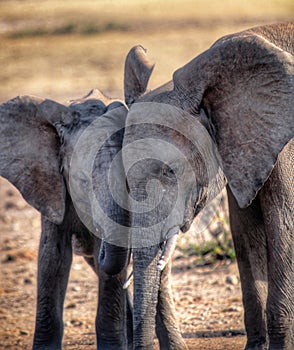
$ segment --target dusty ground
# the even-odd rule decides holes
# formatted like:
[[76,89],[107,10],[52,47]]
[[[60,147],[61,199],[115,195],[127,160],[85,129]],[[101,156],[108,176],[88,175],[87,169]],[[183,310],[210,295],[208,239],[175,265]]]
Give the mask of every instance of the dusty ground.
[[[22,198],[16,190],[2,178],[0,178],[0,280],[0,349],[26,350],[31,348],[34,326],[36,293],[37,251],[40,228],[39,214],[24,202]],[[193,257],[188,258],[184,257],[178,252],[175,257],[173,272],[173,287],[177,311],[181,326],[182,332],[190,349],[223,350],[238,350],[244,348],[245,341],[240,288],[236,264],[221,264],[213,266],[199,267],[193,267]],[[95,338],[94,323],[96,306],[97,282],[95,275],[82,258],[76,256],[74,260],[65,305],[64,319],[65,323],[64,349],[71,350],[95,350]]]
[[[17,1],[0,1],[0,102],[5,101],[17,95],[32,94],[57,100],[61,102],[69,98],[80,97],[95,86],[112,96],[122,96],[122,84],[124,57],[132,46],[140,43],[148,49],[148,53],[157,63],[149,86],[153,88],[169,80],[173,71],[207,48],[221,36],[261,24],[293,19],[293,1],[289,0],[238,0],[208,1],[173,0],[168,7],[165,0],[155,1],[71,1],[35,0]],[[34,325],[36,296],[37,250],[40,232],[39,214],[25,203],[14,188],[0,177],[0,349],[24,350],[31,349]],[[178,315],[184,336],[190,349],[211,350],[238,350],[244,348],[245,341],[240,286],[236,264],[195,267],[195,257],[185,258],[177,251],[174,262],[173,277],[173,287]],[[65,323],[64,350],[95,350],[94,322],[96,309],[97,283],[95,275],[81,257],[74,257],[65,305],[64,319]],[[40,31],[48,31],[47,35],[40,35]],[[118,30],[122,25],[128,30]],[[89,29],[88,34],[82,32]]]
[[[0,103],[17,95],[32,94],[57,100],[61,102],[85,94],[93,87],[98,87],[111,96],[122,96],[124,56],[132,46],[140,43],[148,49],[148,53],[157,63],[149,85],[153,88],[169,80],[173,71],[207,48],[221,36],[261,24],[293,19],[294,8],[292,0],[246,0],[209,0],[174,0],[166,7],[166,0],[148,1],[123,0],[113,1],[71,1],[35,0],[17,1],[0,1]],[[39,214],[25,203],[14,188],[0,178],[0,349],[26,350],[31,348],[34,326],[36,293],[37,251],[40,229]],[[190,349],[217,350],[239,350],[244,348],[245,341],[240,288],[236,264],[194,267],[195,257],[185,258],[178,252],[175,257],[173,273],[173,287],[178,315],[184,336]],[[96,277],[82,258],[75,256],[65,303],[64,319],[65,323],[64,350],[95,350],[94,322],[96,307],[97,285]]]

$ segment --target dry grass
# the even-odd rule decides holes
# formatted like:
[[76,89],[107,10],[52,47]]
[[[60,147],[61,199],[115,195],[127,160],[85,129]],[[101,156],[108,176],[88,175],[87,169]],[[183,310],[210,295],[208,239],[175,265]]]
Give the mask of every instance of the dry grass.
[[0,1],[0,102],[20,94],[32,94],[49,97],[61,101],[67,98],[81,96],[93,87],[97,87],[109,93],[121,97],[124,59],[129,49],[139,43],[149,49],[149,53],[156,61],[156,68],[149,86],[154,87],[170,79],[174,70],[208,47],[220,36],[255,25],[293,18],[293,2],[289,0],[225,0],[221,2],[217,0],[174,0],[166,1],[162,0],[152,1],[121,0],[115,1],[106,0],[86,1],[38,1]]
[[264,18],[282,16],[290,16],[289,11],[293,4],[291,0],[225,0],[221,2],[218,0],[159,0],[155,1],[149,0],[118,0],[114,1],[108,0],[65,0],[61,1],[53,0],[45,0],[13,1],[0,1],[1,18],[11,23],[27,20],[38,22],[41,18],[43,23],[48,22],[75,20],[79,22],[92,20],[96,22],[98,20],[104,22],[110,20],[120,21],[130,24],[155,20],[163,21],[196,18],[204,20],[214,18],[232,19],[241,18]]

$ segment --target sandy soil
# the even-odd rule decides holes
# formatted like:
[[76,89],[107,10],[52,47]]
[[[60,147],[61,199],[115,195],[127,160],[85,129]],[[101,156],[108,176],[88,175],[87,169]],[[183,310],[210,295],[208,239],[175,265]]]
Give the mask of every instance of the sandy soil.
[[[36,292],[37,252],[40,228],[40,216],[35,210],[25,203],[17,191],[0,177],[0,317],[0,349],[26,350],[31,349],[34,326]],[[240,350],[244,348],[245,342],[241,294],[237,268],[235,263],[229,264],[224,263],[212,266],[194,267],[194,257],[183,257],[178,251],[175,255],[173,273],[173,288],[178,316],[183,334],[190,349],[217,350]],[[97,295],[97,279],[92,271],[81,257],[75,256],[72,268],[65,305],[64,318],[65,326],[64,343],[64,350],[95,350],[95,332],[94,325]]]

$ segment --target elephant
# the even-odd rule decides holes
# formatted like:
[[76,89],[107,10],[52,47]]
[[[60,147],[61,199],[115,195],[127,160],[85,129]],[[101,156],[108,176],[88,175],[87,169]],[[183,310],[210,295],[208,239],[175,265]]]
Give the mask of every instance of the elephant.
[[[101,240],[94,235],[82,222],[76,212],[67,187],[68,168],[70,160],[70,142],[82,132],[90,122],[101,116],[105,111],[112,108],[114,102],[106,98],[97,90],[93,90],[88,96],[79,101],[75,101],[68,107],[49,100],[28,96],[17,97],[0,106],[1,132],[1,138],[0,173],[15,185],[29,203],[41,212],[42,229],[39,248],[38,261],[38,286],[37,307],[33,349],[61,349],[63,326],[62,320],[63,306],[72,259],[72,250],[79,255],[83,255],[95,272],[99,277],[99,303],[96,320],[97,346],[102,349],[121,348],[126,342],[126,321],[125,316],[127,312],[126,293],[121,287],[126,277],[127,256],[118,258],[116,271],[110,271],[114,276],[108,273],[108,268],[112,269],[107,257],[99,260],[99,252],[102,247]],[[108,312],[111,307],[119,308],[120,312],[114,313]],[[109,154],[109,158],[116,150],[114,146]],[[108,324],[113,327],[105,328]],[[124,258],[124,262],[118,260]]]
[[[102,219],[94,209],[92,195],[99,197],[103,215],[113,219],[123,227],[129,225],[129,213],[114,201],[107,185],[108,173],[112,162],[121,149],[127,108],[124,102],[107,97],[96,88],[83,98],[75,100],[66,105],[47,99],[30,96],[23,96],[12,99],[0,106],[0,175],[9,180],[21,193],[26,201],[41,213],[42,229],[38,255],[37,308],[33,346],[33,350],[57,350],[62,348],[63,324],[63,307],[72,259],[73,252],[83,256],[99,278],[99,291],[96,321],[96,331],[97,349],[132,349],[132,305],[131,294],[123,287],[126,280],[131,251],[128,247],[117,246],[104,239],[105,233],[101,224]],[[163,271],[158,297],[156,330],[161,349],[186,348],[176,323],[176,319],[170,306],[172,296],[169,288],[170,266]],[[134,95],[132,91],[145,92],[153,66],[147,59],[145,63],[145,51],[141,46],[129,52],[125,64],[125,93]],[[92,153],[94,148],[93,162],[90,166],[91,175],[86,174],[85,167],[89,166],[87,152]],[[96,148],[99,137],[103,141],[100,148]],[[83,138],[88,141],[84,149],[82,142]],[[90,181],[92,187],[90,192],[87,186]],[[124,177],[117,173],[116,177]]]
[[172,81],[135,99],[132,95],[126,95],[126,102],[130,108],[126,120],[122,152],[122,157],[129,194],[131,225],[129,231],[133,238],[134,305],[134,349],[152,349],[157,300],[155,298],[160,281],[160,271],[169,260],[174,248],[178,230],[186,232],[197,214],[226,186],[228,196],[230,223],[240,276],[245,314],[244,319],[247,337],[246,350],[289,350],[294,348],[294,270],[293,266],[294,200],[294,141],[293,46],[294,22],[256,27],[220,38],[208,49],[174,72]]

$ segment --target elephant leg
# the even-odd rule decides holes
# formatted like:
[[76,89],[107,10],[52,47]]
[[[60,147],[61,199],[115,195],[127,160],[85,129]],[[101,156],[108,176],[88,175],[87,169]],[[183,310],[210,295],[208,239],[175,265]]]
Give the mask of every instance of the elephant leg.
[[98,261],[100,246],[100,242],[97,240],[94,251],[95,263],[98,272],[99,282],[99,286],[98,305],[96,319],[96,329],[97,349],[102,350],[126,350],[128,345],[127,332],[127,292],[122,288],[126,278],[126,268],[120,273],[114,276],[109,275],[99,268]]
[[[127,337],[127,349],[126,347],[126,343],[124,335],[122,336],[125,325],[125,320],[122,316],[119,321],[114,323],[117,324],[121,331],[112,335],[112,339],[103,340],[102,332],[100,324],[109,322],[108,325],[111,330],[112,328],[112,315],[108,322],[107,320],[109,316],[104,314],[100,305],[100,300],[98,297],[98,304],[96,321],[97,339],[97,347],[99,344],[99,349],[109,349],[109,343],[114,343],[111,346],[118,349],[126,349],[133,350],[133,325],[132,320],[133,316],[132,295],[129,295],[130,289],[125,292],[123,291],[120,285],[120,292],[123,293],[127,293],[126,298],[127,298],[126,311],[127,315],[126,316],[127,327],[126,331]],[[94,271],[99,279],[99,268],[95,262],[95,259],[91,257],[84,257],[85,260]],[[108,288],[107,283],[100,281],[99,290],[104,296],[103,288]],[[100,279],[105,281],[105,277],[107,274],[100,273],[101,275]],[[103,302],[109,302],[112,308],[112,300],[105,300],[105,297]],[[114,283],[110,288],[111,291],[116,287]],[[124,303],[124,298],[117,298]],[[104,310],[108,309],[104,305]],[[119,276],[113,276],[114,279]],[[101,300],[104,298],[100,296]],[[123,304],[121,307],[123,308]]]
[[128,350],[132,350],[133,348],[133,306],[132,302],[130,298],[129,291],[127,291],[127,330],[128,348]]
[[97,265],[96,267],[95,261],[93,257],[84,257],[84,259],[93,270],[98,277]]
[[63,308],[65,295],[68,281],[72,258],[71,235],[65,230],[63,230],[63,226],[57,226],[42,217],[42,229],[38,259],[38,287],[37,306],[35,332],[34,337],[33,350],[57,350],[61,349],[63,332]]
[[181,334],[178,325],[175,314],[175,309],[170,280],[171,278],[171,269],[172,263],[170,260],[169,262],[163,271],[162,270],[160,285],[158,299],[156,321],[156,333],[159,340],[160,349],[165,350],[175,350],[188,349]]
[[247,336],[246,350],[266,350],[268,345],[266,315],[267,285],[267,257],[266,240],[263,219],[258,198],[256,198],[249,208],[240,209],[236,201],[228,187],[228,195],[230,214],[230,223],[236,254],[240,276],[242,291],[244,311],[244,319]]
[[267,313],[269,340],[269,350],[287,350],[294,349],[294,246],[294,188],[293,184],[294,172],[293,158],[294,154],[294,142],[287,145],[280,155],[270,177],[261,191],[260,196],[266,228],[268,247],[268,290]]
[[[133,348],[133,305],[133,287],[131,286],[129,286],[126,291],[127,295],[127,330],[128,346],[128,350],[132,350]],[[129,276],[131,271],[133,270],[132,267],[132,263],[127,270],[127,275]]]
[[99,300],[96,321],[96,327],[97,345],[98,349],[112,350],[123,350],[127,349],[128,340],[127,339],[127,303],[126,292],[122,287],[125,280],[125,274],[123,273],[113,276],[107,275],[104,271],[99,271]]

